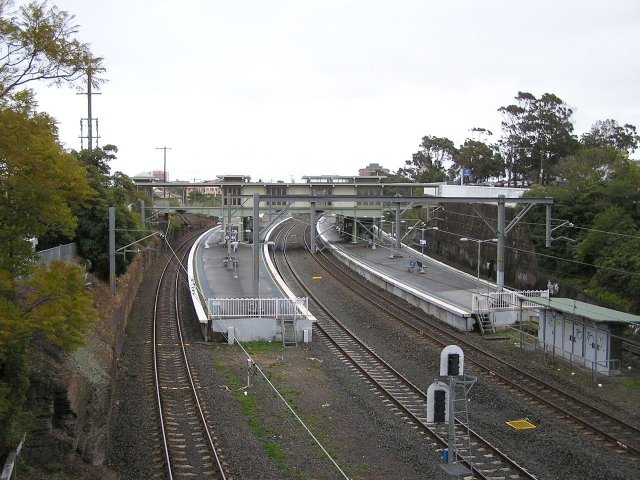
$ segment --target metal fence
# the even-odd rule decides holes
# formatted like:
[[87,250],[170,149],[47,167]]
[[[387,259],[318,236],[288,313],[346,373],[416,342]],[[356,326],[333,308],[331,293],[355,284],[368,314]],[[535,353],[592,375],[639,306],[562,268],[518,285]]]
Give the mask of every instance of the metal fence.
[[41,264],[47,264],[55,260],[66,260],[74,258],[77,254],[77,245],[76,242],[62,245],[48,249],[37,252],[40,257],[38,263]]
[[522,326],[508,326],[506,332],[519,341],[514,344],[520,348],[526,348],[539,351],[543,353],[545,357],[545,364],[548,360],[553,363],[556,358],[566,361],[577,369],[591,376],[593,384],[595,383],[598,374],[609,375],[620,373],[622,360],[613,358],[609,359],[601,359],[593,360],[577,354],[564,350],[553,343],[547,342],[539,338],[538,333],[531,333],[522,329]]
[[513,291],[491,292],[487,294],[473,294],[473,313],[486,313],[490,312],[516,310],[521,308],[539,308],[539,305],[529,302],[520,300],[519,296],[549,298],[549,290],[530,290],[526,291]]
[[308,298],[305,297],[301,298],[296,298],[292,300],[287,298],[211,298],[207,299],[208,314],[210,319],[227,318],[294,318],[299,319],[307,317],[308,307]]

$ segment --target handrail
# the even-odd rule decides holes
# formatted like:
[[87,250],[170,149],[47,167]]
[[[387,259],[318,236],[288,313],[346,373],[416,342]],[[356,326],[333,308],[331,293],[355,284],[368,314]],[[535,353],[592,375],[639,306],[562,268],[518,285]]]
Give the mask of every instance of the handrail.
[[210,319],[229,318],[291,318],[302,319],[307,318],[306,312],[308,312],[308,297],[291,299],[287,298],[208,298],[207,303],[208,315]]

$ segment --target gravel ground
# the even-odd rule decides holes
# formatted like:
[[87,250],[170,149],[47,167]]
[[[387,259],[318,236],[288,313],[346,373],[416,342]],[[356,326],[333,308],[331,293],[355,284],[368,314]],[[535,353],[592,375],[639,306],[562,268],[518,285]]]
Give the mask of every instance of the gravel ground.
[[[199,385],[209,413],[215,419],[218,442],[234,479],[390,479],[447,478],[440,466],[440,454],[430,441],[399,415],[386,407],[379,396],[316,335],[311,344],[285,349],[279,344],[252,344],[248,346],[258,367],[278,389],[320,444],[322,449],[273,391],[266,379],[249,371],[250,385],[247,389],[247,356],[236,346],[200,342],[199,327],[192,321],[190,357],[197,367]],[[628,479],[640,477],[639,466],[600,441],[579,434],[579,430],[536,405],[514,396],[481,376],[471,392],[469,412],[472,427],[541,479],[580,479],[589,478]],[[128,341],[121,358],[117,406],[114,417],[109,465],[120,479],[161,478],[162,466],[156,443],[155,414],[149,366],[151,358],[147,341],[155,282],[154,275],[149,275],[141,289],[128,326]],[[424,389],[436,378],[440,351],[423,340],[418,339],[361,301],[344,295],[342,288],[327,275],[322,280],[311,284],[350,328],[414,383]],[[561,363],[548,369],[536,354],[513,348],[513,344],[489,342],[469,334],[471,338],[532,369],[583,395],[599,398],[604,405],[638,423],[638,387],[626,390],[623,382],[609,382],[601,389],[594,388],[582,375],[570,376],[571,369]],[[293,251],[296,268],[309,278],[318,272],[310,253]],[[505,425],[504,421],[528,418],[538,429],[518,432]]]

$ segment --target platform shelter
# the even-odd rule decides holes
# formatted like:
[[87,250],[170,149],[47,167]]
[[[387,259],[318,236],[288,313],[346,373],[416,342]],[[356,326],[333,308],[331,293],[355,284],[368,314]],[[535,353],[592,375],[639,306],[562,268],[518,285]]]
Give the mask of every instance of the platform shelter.
[[586,367],[594,372],[605,374],[612,374],[620,370],[624,332],[631,326],[640,326],[640,316],[627,313],[567,298],[524,297],[520,300],[534,306],[530,307],[539,311],[538,340],[546,351],[564,358],[575,364]]

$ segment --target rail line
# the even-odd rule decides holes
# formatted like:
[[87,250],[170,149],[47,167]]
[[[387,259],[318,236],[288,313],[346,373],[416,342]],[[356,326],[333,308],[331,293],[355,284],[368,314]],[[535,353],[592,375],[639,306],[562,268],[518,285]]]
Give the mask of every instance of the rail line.
[[[404,417],[418,427],[420,431],[432,438],[435,446],[447,447],[449,434],[446,425],[427,423],[426,415],[427,409],[426,393],[422,391],[373,351],[343,324],[331,314],[329,310],[312,292],[308,291],[294,270],[287,253],[287,238],[298,224],[290,228],[279,232],[275,242],[281,246],[284,255],[275,257],[276,268],[291,287],[305,291],[309,298],[310,305],[317,320],[315,326],[336,352],[351,363],[369,383],[375,386],[376,390],[385,397],[385,403],[402,413]],[[472,471],[477,478],[488,479],[510,478],[515,479],[532,479],[537,478],[496,448],[467,426],[456,420],[455,428],[457,437],[469,438],[469,443],[464,447],[460,444],[457,450],[460,462]]]
[[[190,367],[182,331],[178,296],[180,276],[183,271],[182,264],[188,248],[197,237],[193,236],[178,248],[183,258],[179,261],[174,255],[168,260],[163,270],[156,290],[153,323],[153,371],[155,382],[155,391],[160,425],[165,474],[170,480],[185,478],[209,478],[223,480],[227,479],[226,469],[223,463],[198,397],[197,386]],[[170,273],[176,274],[172,279]],[[176,268],[171,272],[171,266]]]
[[633,460],[640,460],[640,428],[636,427],[594,405],[587,402],[480,348],[445,326],[438,320],[405,307],[397,298],[391,295],[385,295],[383,301],[380,296],[380,290],[371,286],[365,279],[348,268],[334,257],[321,251],[314,257],[323,268],[338,281],[355,294],[371,302],[392,317],[410,328],[421,336],[441,347],[454,343],[465,349],[465,361],[474,364],[478,372],[502,384],[505,388],[523,393],[528,397],[558,413],[564,418],[590,433],[594,433],[606,440],[607,444],[619,453],[627,453],[632,455]]

